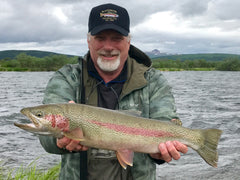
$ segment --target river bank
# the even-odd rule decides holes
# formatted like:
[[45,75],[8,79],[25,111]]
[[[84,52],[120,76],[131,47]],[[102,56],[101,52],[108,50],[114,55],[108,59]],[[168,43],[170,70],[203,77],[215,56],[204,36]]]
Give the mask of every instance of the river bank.
[[[37,68],[21,68],[17,67],[19,68],[7,67],[0,67],[0,71],[6,72],[7,71],[25,72],[49,72],[45,69]],[[217,69],[213,68],[187,68],[185,69],[181,68],[157,68],[158,70],[163,71],[214,71]]]
[[[27,55],[23,53],[18,55],[15,59],[9,60],[0,60],[0,71],[55,71],[57,70],[66,64],[74,64],[78,63],[78,57],[70,57],[62,55],[55,55],[42,58],[39,58]],[[240,59],[237,57],[234,58],[230,56],[226,59],[221,61],[216,60],[212,61],[208,61],[203,59],[183,60],[160,59],[156,59],[152,60],[152,65],[154,68],[161,69],[165,71],[210,71],[214,70],[227,71],[240,71]]]

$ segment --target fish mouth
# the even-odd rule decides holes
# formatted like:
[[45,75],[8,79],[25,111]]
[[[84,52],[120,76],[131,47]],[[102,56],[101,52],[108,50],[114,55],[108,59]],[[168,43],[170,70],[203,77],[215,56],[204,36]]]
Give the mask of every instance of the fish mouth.
[[20,111],[20,112],[31,120],[32,124],[28,124],[28,125],[35,126],[37,128],[41,128],[42,124],[41,126],[41,119],[40,118],[36,116],[31,113],[30,114],[27,108],[25,108]]
[[36,127],[33,123],[29,124],[22,124],[14,122],[14,125],[22,129],[30,132],[37,133],[39,132],[39,129],[37,128]]
[[31,132],[35,134],[46,135],[50,134],[45,130],[44,129],[41,123],[41,122],[40,118],[39,118],[34,115],[30,113],[29,112],[26,108],[25,108],[20,111],[20,112],[24,115],[28,117],[31,121],[33,123],[23,124],[15,122],[14,121],[14,125],[20,128],[29,132]]

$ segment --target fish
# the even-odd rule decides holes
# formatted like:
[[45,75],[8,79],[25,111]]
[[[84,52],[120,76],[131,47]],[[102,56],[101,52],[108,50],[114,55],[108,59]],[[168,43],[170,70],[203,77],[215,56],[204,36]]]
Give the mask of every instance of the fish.
[[62,103],[60,104],[48,104],[23,108],[20,112],[32,121],[30,124],[23,124],[15,122],[14,125],[29,132],[40,135],[52,136],[58,138],[67,137],[71,139],[80,141],[80,144],[86,146],[101,149],[112,150],[116,152],[116,156],[121,166],[126,169],[127,166],[133,166],[133,162],[134,152],[147,153],[159,153],[159,144],[169,141],[178,141],[186,145],[196,151],[210,166],[217,167],[218,157],[217,147],[223,130],[217,129],[191,129],[179,125],[179,121],[174,122],[146,118],[139,116],[130,114],[120,110],[113,110],[82,104]]

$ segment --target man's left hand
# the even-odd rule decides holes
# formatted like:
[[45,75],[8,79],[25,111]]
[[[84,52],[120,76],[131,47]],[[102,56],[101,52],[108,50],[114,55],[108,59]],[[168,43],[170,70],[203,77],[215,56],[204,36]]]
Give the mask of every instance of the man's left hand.
[[172,159],[177,160],[181,158],[180,152],[186,154],[188,150],[188,147],[180,142],[178,141],[168,141],[164,143],[160,143],[158,148],[159,148],[160,153],[152,154],[150,154],[151,157],[155,159],[158,159],[163,160],[167,162],[170,162]]

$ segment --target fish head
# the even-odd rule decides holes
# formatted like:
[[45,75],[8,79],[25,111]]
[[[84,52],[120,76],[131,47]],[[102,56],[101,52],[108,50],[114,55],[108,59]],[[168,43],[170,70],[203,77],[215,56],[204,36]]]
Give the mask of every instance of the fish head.
[[47,135],[54,136],[58,138],[62,137],[63,136],[63,132],[65,132],[69,130],[69,120],[64,115],[64,113],[61,107],[56,105],[40,105],[42,106],[37,106],[33,107],[23,108],[20,112],[26,116],[30,119],[32,123],[30,124],[24,124],[14,123],[14,125],[20,128],[33,133],[41,135]]

